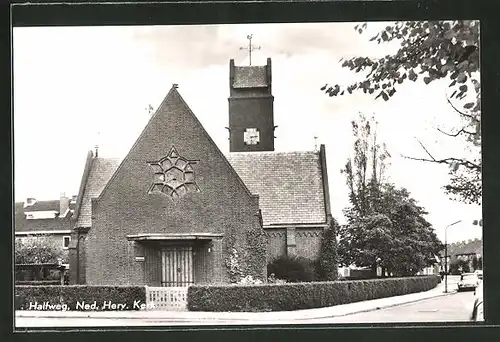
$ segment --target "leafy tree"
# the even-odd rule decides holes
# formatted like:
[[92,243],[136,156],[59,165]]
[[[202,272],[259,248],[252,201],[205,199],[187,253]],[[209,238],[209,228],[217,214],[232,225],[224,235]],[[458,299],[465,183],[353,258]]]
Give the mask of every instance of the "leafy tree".
[[397,189],[391,184],[384,185],[384,202],[386,206],[380,208],[389,218],[392,223],[393,229],[391,233],[393,239],[388,261],[381,264],[391,272],[397,275],[406,276],[415,274],[424,267],[430,266],[436,262],[434,256],[438,255],[443,246],[434,231],[431,224],[425,219],[426,211],[421,207],[417,203],[410,195],[406,189]]
[[367,120],[362,114],[358,119],[352,122],[354,141],[354,156],[349,158],[343,171],[346,177],[349,194],[350,207],[344,211],[347,218],[347,224],[339,229],[339,242],[338,247],[339,261],[346,266],[353,264],[362,267],[371,266],[374,277],[378,265],[392,273],[404,275],[414,274],[424,267],[435,262],[434,256],[442,247],[430,224],[423,218],[427,213],[419,206],[406,189],[398,189],[393,185],[384,181],[384,172],[387,166],[390,155],[383,144],[379,144],[377,140],[375,120]]
[[[447,101],[461,119],[462,125],[451,132],[438,129],[444,135],[458,139],[464,138],[468,145],[475,153],[475,158],[456,157],[436,158],[425,145],[419,142],[426,154],[426,158],[406,157],[415,160],[448,165],[450,169],[450,183],[444,186],[445,191],[451,198],[470,203],[480,203],[482,194],[481,177],[482,162],[480,153],[481,137],[481,104],[480,99],[481,91],[479,75],[479,22],[470,20],[459,20],[455,21],[434,21],[396,22],[390,24],[369,40],[377,43],[398,42],[400,47],[395,53],[376,59],[360,56],[343,61],[342,66],[354,72],[364,74],[364,80],[346,85],[325,85],[321,89],[331,96],[338,96],[359,91],[387,101],[395,95],[399,86],[409,80],[414,82],[420,79],[426,84],[439,80],[448,80],[451,96],[446,95]],[[355,30],[362,34],[367,30],[367,24],[355,25]]]
[[340,232],[339,253],[343,256],[342,260],[344,264],[355,264],[360,267],[371,266],[374,273],[377,266],[382,267],[384,271],[398,275],[405,276],[414,275],[423,268],[436,262],[434,257],[443,247],[436,235],[430,223],[426,221],[424,217],[427,213],[416,202],[410,195],[406,189],[397,189],[391,184],[384,184],[381,188],[381,199],[377,206],[378,213],[357,220],[343,227]]
[[472,266],[474,270],[482,270],[482,257],[480,257],[474,256],[472,260]]
[[340,230],[339,249],[339,255],[342,256],[341,261],[346,266],[354,264],[359,267],[372,267],[372,276],[376,276],[376,267],[382,260],[389,261],[393,242],[392,234],[392,224],[386,215],[370,215],[366,217],[359,218],[344,227]]
[[54,240],[46,236],[31,236],[23,238],[16,238],[15,243],[15,263],[20,264],[54,263],[58,263],[59,261],[63,261],[63,253]]
[[460,259],[456,259],[451,261],[450,265],[449,266],[449,273],[454,275],[462,273],[466,273],[470,272],[470,269],[469,264],[467,261]]
[[330,225],[323,231],[320,248],[319,262],[319,266],[318,275],[321,280],[329,281],[336,280],[338,276],[338,267],[337,246],[337,242],[336,238],[339,230],[339,225],[335,219],[331,218]]

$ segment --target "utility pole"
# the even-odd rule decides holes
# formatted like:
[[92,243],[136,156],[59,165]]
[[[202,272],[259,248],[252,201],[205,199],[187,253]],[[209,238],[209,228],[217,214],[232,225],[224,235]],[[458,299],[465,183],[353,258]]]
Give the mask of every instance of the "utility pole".
[[252,58],[252,52],[255,50],[259,50],[262,48],[259,46],[253,46],[252,43],[252,39],[253,35],[251,34],[247,35],[247,37],[249,41],[249,43],[248,47],[240,47],[240,50],[248,50],[249,54],[249,65],[251,66],[252,61],[251,56]]

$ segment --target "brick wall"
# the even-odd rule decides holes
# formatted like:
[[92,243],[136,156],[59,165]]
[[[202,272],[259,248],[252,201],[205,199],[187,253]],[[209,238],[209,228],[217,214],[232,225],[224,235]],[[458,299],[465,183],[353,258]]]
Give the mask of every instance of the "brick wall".
[[[198,122],[188,111],[176,91],[171,91],[167,97],[168,105],[164,102],[153,117],[99,198],[92,203],[93,221],[87,239],[88,248],[86,278],[88,284],[134,284],[147,283],[145,278],[140,279],[142,264],[130,262],[129,246],[126,236],[133,234],[158,233],[221,233],[227,235],[234,234],[240,246],[244,246],[244,230],[249,229],[261,229],[258,217],[258,199],[248,193],[233,170]],[[201,191],[174,200],[162,193],[147,193],[153,181],[153,171],[146,161],[155,161],[165,156],[174,145],[179,154],[187,159],[200,161],[194,167],[195,181]],[[224,262],[224,253],[222,241],[214,241],[214,281],[227,281]]]
[[284,255],[286,255],[287,250],[286,245],[286,229],[266,229],[267,245],[267,261],[268,263],[277,257]]
[[[230,138],[230,152],[251,151],[274,151],[274,130],[273,107],[273,96],[266,96],[264,97],[234,98],[229,98],[229,116]],[[247,128],[258,128],[260,135],[260,141],[258,145],[244,145],[244,133]]]
[[296,245],[296,251],[298,255],[314,260],[318,258],[320,250],[322,228],[307,229],[303,228],[298,228],[295,233]]
[[[321,240],[321,235],[323,228],[319,227],[320,228],[295,228],[295,243],[294,254],[314,260],[318,258],[319,256]],[[279,256],[287,254],[287,229],[266,228],[267,246],[267,261],[269,262]]]

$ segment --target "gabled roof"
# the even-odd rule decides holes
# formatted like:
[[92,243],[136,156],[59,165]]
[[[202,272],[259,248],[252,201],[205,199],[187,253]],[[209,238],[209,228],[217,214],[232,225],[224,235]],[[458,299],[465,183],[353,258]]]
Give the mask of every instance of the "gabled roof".
[[[448,245],[448,252],[447,250],[448,255],[453,257],[463,255],[471,255],[478,254],[483,255],[482,249],[483,251],[482,239],[473,239],[475,240],[462,241],[454,243]],[[441,256],[444,257],[444,251],[445,250],[441,251]]]
[[[59,204],[59,200],[52,200],[48,201],[38,201],[34,205],[24,208],[24,202],[19,202],[15,203],[15,214],[14,218],[15,222],[15,232],[48,231],[59,231],[63,230],[66,231],[72,229],[72,214],[71,210],[65,217],[60,217],[40,219],[27,219],[25,214],[26,212],[43,211],[54,211],[59,212],[60,208]],[[75,206],[75,203],[70,203],[69,209],[74,210]]]
[[[264,225],[283,224],[313,224],[326,222],[326,217],[323,182],[319,152],[242,152],[240,153],[230,153],[225,156],[252,194],[259,195],[259,202],[262,212]],[[84,191],[77,227],[91,227],[91,198],[97,198],[120,164],[119,159],[112,159],[96,158],[90,171],[89,178]]]
[[239,66],[235,68],[234,75],[233,88],[255,88],[266,87],[268,86],[267,67],[265,66]]
[[259,195],[259,202],[263,217],[264,225],[279,224],[292,224],[296,223],[303,224],[322,223],[326,222],[326,215],[323,179],[319,152],[238,152],[228,154],[227,158],[233,167],[248,187],[252,193]]
[[[47,201],[37,201],[32,205],[26,207],[24,211],[30,211],[28,212],[35,211],[59,211],[60,207],[59,206],[59,200],[51,200]],[[20,203],[21,207],[23,207],[25,203]]]
[[482,240],[477,239],[475,240],[471,240],[464,243],[458,244],[455,249],[454,252],[455,255],[465,255],[478,254],[482,254]]
[[84,185],[82,198],[80,204],[76,225],[76,227],[91,227],[91,202],[92,198],[97,198],[113,175],[120,163],[120,159],[112,158],[94,158],[90,167],[87,180]]

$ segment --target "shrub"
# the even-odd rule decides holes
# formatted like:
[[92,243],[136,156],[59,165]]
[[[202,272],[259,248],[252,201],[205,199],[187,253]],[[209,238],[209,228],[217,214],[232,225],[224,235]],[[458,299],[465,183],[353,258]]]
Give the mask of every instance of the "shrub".
[[277,278],[285,280],[288,282],[308,282],[316,280],[316,272],[313,260],[298,256],[291,256],[285,255],[274,259],[271,263],[268,264],[267,268],[268,278],[272,273]]
[[323,230],[322,234],[319,257],[317,262],[316,269],[317,276],[319,280],[330,281],[336,280],[338,276],[337,242],[336,237],[339,230],[339,226],[335,219],[331,218],[330,224],[327,228]]
[[[35,303],[42,305],[46,302],[52,306],[57,304],[66,305],[71,310],[78,310],[82,311],[89,310],[101,311],[114,310],[110,307],[103,307],[104,301],[119,304],[126,304],[125,310],[138,310],[139,308],[134,305],[134,301],[144,305],[146,300],[145,287],[141,286],[88,286],[84,285],[50,286],[25,286],[15,286],[15,310],[27,310],[34,309]],[[95,307],[85,309],[84,304],[92,304],[95,302]],[[51,308],[47,308],[44,310],[51,310]],[[57,310],[57,308],[52,308],[52,310]]]
[[238,283],[239,284],[253,285],[254,284],[262,284],[263,282],[259,279],[255,279],[250,275],[240,279],[242,280],[240,280]]
[[289,284],[235,285],[195,285],[188,288],[188,310],[193,311],[284,311],[317,308],[401,295],[430,290],[438,284],[438,276],[417,276],[419,277],[393,278],[353,281],[314,282]]
[[18,280],[20,281],[15,281],[16,285],[61,285],[61,281],[59,280]]
[[270,284],[285,284],[287,281],[283,279],[279,279],[275,277],[274,273],[271,273],[268,277],[267,283],[268,282]]
[[54,239],[48,236],[29,236],[27,237],[17,237],[15,240],[15,263],[17,264],[50,263],[67,262],[67,260],[63,260],[63,253],[61,249]]

